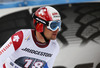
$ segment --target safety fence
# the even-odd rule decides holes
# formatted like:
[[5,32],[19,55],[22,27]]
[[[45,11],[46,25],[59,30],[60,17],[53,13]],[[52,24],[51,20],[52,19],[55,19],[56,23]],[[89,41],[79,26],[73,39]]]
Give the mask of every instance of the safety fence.
[[77,3],[81,3],[94,2],[100,2],[100,0],[56,0],[58,1],[54,0],[0,0],[0,9],[8,8],[21,7],[31,6],[44,5],[51,5],[64,4]]

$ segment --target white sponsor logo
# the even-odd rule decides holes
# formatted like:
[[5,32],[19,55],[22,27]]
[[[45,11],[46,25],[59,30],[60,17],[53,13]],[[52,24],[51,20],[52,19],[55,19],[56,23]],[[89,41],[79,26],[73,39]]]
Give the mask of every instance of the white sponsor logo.
[[46,24],[45,21],[42,20],[38,18],[35,19],[37,20],[45,24]]
[[16,37],[15,35],[13,41],[14,41],[18,42],[20,38],[19,37],[17,34]]

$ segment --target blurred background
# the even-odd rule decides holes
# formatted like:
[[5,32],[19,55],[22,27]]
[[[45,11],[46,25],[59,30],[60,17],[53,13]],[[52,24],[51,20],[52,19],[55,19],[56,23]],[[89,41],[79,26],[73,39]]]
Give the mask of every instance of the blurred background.
[[54,64],[54,68],[100,68],[100,5],[99,0],[62,0],[25,0],[0,0],[0,47],[7,41],[9,37],[13,35],[17,30],[22,29],[34,29],[33,24],[32,17],[32,13],[33,13],[40,7],[46,5],[52,6],[57,9],[60,13],[62,18],[62,28],[57,37],[57,40],[60,46],[60,51],[58,55]]

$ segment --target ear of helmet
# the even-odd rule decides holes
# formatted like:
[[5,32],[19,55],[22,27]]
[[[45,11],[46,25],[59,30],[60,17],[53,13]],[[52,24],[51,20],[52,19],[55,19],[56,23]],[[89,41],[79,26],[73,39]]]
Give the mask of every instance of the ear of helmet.
[[41,33],[42,31],[43,33],[43,27],[44,25],[40,22],[39,22],[34,19],[33,18],[33,23],[34,27],[37,31]]
[[44,24],[43,24],[39,22],[38,24],[37,22],[36,29],[37,31],[41,33],[42,31],[43,33],[43,28]]

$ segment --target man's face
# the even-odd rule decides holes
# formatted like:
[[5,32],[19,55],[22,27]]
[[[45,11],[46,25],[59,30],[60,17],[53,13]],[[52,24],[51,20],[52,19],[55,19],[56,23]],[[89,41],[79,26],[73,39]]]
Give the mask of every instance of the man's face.
[[44,34],[47,39],[51,40],[55,40],[57,36],[59,29],[55,30],[57,31],[52,31],[46,28],[48,27],[46,25],[44,29]]

